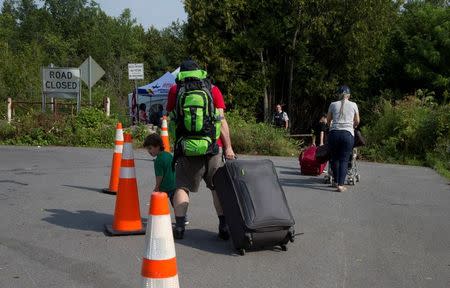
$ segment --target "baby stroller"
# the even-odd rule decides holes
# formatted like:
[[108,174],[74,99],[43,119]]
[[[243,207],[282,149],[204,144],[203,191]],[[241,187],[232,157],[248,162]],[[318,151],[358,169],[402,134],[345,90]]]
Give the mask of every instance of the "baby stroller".
[[[355,183],[360,181],[360,175],[358,171],[358,167],[357,160],[358,153],[357,148],[353,148],[348,164],[348,169],[346,179],[346,183],[349,185],[354,185],[357,184]],[[328,167],[328,168],[325,175],[325,183],[329,184],[333,184],[334,177],[333,177],[330,160],[329,162]]]

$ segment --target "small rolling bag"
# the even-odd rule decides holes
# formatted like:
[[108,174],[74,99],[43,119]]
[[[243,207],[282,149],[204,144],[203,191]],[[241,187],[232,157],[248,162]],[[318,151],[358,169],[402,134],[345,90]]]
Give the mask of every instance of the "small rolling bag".
[[307,148],[300,154],[299,158],[300,166],[300,170],[302,175],[306,175],[317,176],[322,174],[326,165],[326,161],[325,163],[320,163],[316,158],[316,153],[317,147],[315,146],[311,146]]
[[224,212],[234,246],[238,250],[239,254],[244,255],[246,250],[251,250],[266,247],[280,246],[283,251],[287,250],[286,245],[289,241],[294,242],[294,226],[295,222],[292,215],[272,161],[268,160],[228,160],[216,173],[213,179],[214,185]]

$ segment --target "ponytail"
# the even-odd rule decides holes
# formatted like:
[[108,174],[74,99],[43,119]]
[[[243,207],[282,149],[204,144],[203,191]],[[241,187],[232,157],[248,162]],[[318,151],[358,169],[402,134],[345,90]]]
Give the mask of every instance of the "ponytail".
[[348,98],[349,94],[341,94],[341,105],[339,113],[339,118],[340,120],[343,116],[344,108],[345,100]]

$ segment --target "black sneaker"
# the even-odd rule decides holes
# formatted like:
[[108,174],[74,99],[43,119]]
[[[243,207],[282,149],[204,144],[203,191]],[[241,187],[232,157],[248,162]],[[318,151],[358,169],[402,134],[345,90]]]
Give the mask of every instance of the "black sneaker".
[[185,228],[183,227],[175,227],[173,230],[173,237],[176,239],[183,239],[184,237]]
[[228,226],[224,225],[226,226],[220,226],[219,224],[219,228],[218,237],[223,240],[229,240],[230,237],[229,232]]

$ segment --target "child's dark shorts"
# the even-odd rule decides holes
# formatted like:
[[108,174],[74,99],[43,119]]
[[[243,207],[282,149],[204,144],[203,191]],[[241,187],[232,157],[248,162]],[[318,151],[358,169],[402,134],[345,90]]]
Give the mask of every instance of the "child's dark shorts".
[[174,190],[165,191],[163,192],[167,194],[170,201],[173,207],[173,198],[175,194],[176,189],[172,189]]

